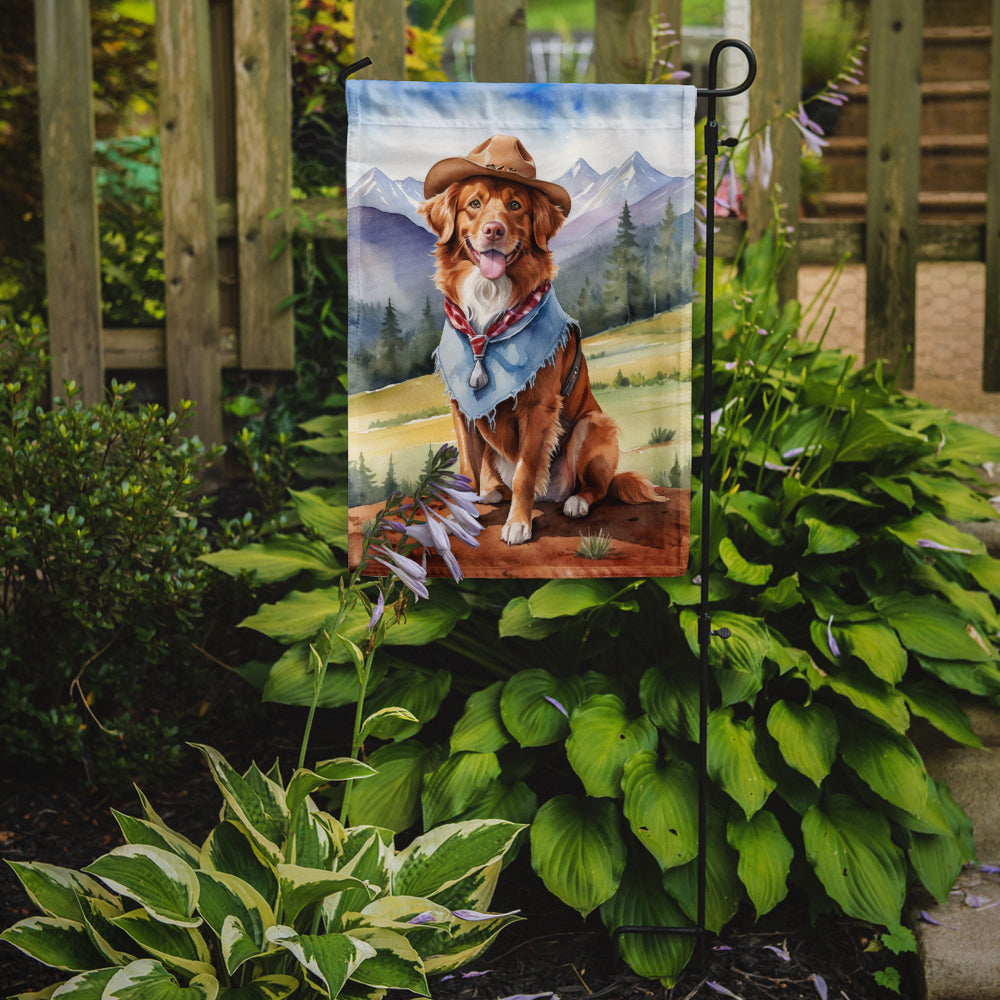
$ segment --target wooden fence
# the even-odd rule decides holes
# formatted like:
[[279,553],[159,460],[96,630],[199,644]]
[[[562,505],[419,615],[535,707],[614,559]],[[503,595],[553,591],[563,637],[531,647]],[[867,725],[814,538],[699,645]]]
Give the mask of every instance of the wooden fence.
[[[109,330],[101,326],[87,0],[36,0],[53,385],[75,379],[86,402],[100,399],[108,369],[166,369],[169,402],[187,398],[198,402],[196,432],[205,441],[222,441],[221,370],[280,371],[293,366],[293,318],[283,304],[293,289],[289,239],[291,191],[289,0],[157,0],[157,17],[166,286],[165,329]],[[982,386],[1000,392],[1000,158],[1000,0],[993,0],[988,191],[985,223],[921,222],[918,213],[920,58],[923,3],[916,0],[871,0],[867,212],[864,222],[786,218],[799,237],[780,284],[785,297],[795,295],[799,263],[836,262],[846,253],[865,262],[867,273],[866,355],[897,363],[911,350],[903,384],[912,384],[917,261],[985,261],[987,274]],[[799,102],[802,0],[753,0],[751,34],[760,69],[750,95],[750,129]],[[647,74],[650,15],[681,25],[681,0],[595,0],[594,64],[597,82],[641,83]],[[520,81],[527,78],[526,0],[475,0],[475,70],[479,81]],[[758,235],[772,218],[771,199],[798,206],[800,137],[792,123],[781,122],[773,134],[776,167],[767,189],[748,192],[746,222],[725,220],[715,246],[722,256],[733,251],[745,228]],[[364,75],[388,79],[404,77],[405,0],[357,0],[355,50],[375,63]],[[344,201],[313,201],[301,206],[318,237],[344,238]]]

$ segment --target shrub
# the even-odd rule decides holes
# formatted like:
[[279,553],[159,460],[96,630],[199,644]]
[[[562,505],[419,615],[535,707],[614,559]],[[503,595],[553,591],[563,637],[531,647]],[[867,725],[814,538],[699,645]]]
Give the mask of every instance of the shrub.
[[[175,736],[167,719],[158,716],[149,683],[154,674],[161,681],[191,662],[186,640],[196,625],[207,576],[197,557],[207,549],[205,531],[197,522],[204,503],[194,499],[199,474],[208,457],[205,447],[184,433],[189,404],[167,415],[157,405],[130,409],[131,386],[113,384],[104,403],[84,407],[73,384],[50,410],[39,405],[45,391],[41,325],[0,323],[0,557],[0,669],[4,673],[0,734],[6,758],[63,764],[80,758],[97,770],[123,768],[140,757],[174,752]],[[133,702],[143,690],[148,696],[141,719]],[[162,728],[159,744],[151,735]]]

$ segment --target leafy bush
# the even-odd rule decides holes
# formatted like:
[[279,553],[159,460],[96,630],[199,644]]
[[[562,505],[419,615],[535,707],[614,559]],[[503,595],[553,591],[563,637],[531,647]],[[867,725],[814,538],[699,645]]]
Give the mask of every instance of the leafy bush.
[[149,755],[175,752],[176,732],[146,704],[142,719],[133,715],[133,701],[155,674],[162,680],[190,664],[187,639],[196,625],[207,574],[196,558],[207,549],[205,531],[197,521],[205,502],[193,499],[208,455],[204,446],[184,433],[188,405],[177,415],[152,406],[130,409],[130,387],[113,384],[105,403],[84,407],[74,386],[49,410],[39,405],[46,390],[41,324],[0,324],[0,449],[5,457],[0,466],[0,669],[4,675],[0,733],[6,759],[60,764],[79,759],[106,773]]
[[[1000,459],[1000,440],[896,391],[878,363],[855,369],[851,358],[796,337],[805,322],[797,302],[779,308],[773,279],[783,251],[768,239],[749,247],[716,292],[712,469],[694,469],[711,482],[711,538],[701,539],[693,518],[692,567],[700,567],[702,544],[710,545],[712,626],[732,633],[710,643],[708,884],[706,926],[717,932],[745,902],[763,915],[795,887],[807,893],[815,912],[833,909],[887,927],[903,942],[900,914],[907,885],[916,881],[943,899],[973,848],[969,821],[942,785],[929,777],[908,733],[913,717],[921,717],[961,744],[979,745],[956,695],[999,696],[1000,562],[951,523],[996,516],[980,488],[976,464]],[[371,682],[369,701],[404,707],[420,721],[378,735],[389,741],[368,751],[378,774],[358,787],[350,803],[353,819],[398,830],[484,816],[531,823],[532,863],[552,893],[583,914],[598,910],[608,929],[639,924],[691,925],[696,918],[697,799],[700,583],[693,568],[687,577],[639,581],[557,580],[542,584],[480,582],[438,590],[433,601],[416,605],[393,639],[402,645],[433,641],[419,666],[401,660]],[[296,561],[298,591],[246,621],[290,646],[278,664],[257,673],[268,699],[304,703],[311,693],[308,640],[319,628],[324,582],[288,535],[282,543]],[[625,936],[622,953],[636,971],[669,983],[692,953],[689,936]],[[452,686],[472,692],[447,738],[447,753],[418,737]],[[347,658],[324,681],[325,704],[350,704],[358,687]],[[700,398],[704,367],[695,370],[694,399]],[[700,511],[702,493],[695,475],[692,509]]]
[[86,997],[217,997],[221,1000],[297,997],[382,997],[389,988],[429,996],[426,975],[452,970],[478,956],[516,913],[487,913],[501,865],[521,828],[502,821],[448,824],[398,850],[388,830],[362,826],[347,828],[316,806],[311,795],[330,782],[368,779],[373,769],[349,757],[298,769],[285,786],[276,767],[265,774],[255,765],[241,775],[215,750],[201,746],[225,804],[220,820],[200,847],[166,825],[140,793],[144,818],[115,814],[127,842],[79,872],[46,864],[15,862],[10,864],[42,915],[19,921],[0,937],[45,964],[76,975],[59,987],[59,995]]

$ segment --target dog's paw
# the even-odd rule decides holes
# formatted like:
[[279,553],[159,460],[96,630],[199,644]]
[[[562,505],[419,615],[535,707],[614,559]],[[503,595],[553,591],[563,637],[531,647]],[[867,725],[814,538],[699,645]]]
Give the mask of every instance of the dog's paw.
[[531,525],[527,523],[516,521],[505,523],[501,531],[501,539],[509,545],[518,545],[530,541],[531,537]]
[[503,499],[503,495],[499,489],[493,489],[483,494],[480,497],[482,503],[493,505],[500,503]]
[[578,518],[586,516],[589,512],[589,504],[581,496],[575,495],[568,498],[563,505],[563,512],[567,517]]

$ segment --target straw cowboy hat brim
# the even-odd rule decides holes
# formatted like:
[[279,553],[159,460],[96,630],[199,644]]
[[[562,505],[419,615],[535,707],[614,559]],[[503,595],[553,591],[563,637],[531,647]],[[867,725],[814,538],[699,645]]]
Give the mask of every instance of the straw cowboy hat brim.
[[479,145],[465,157],[449,157],[434,164],[427,173],[424,186],[424,198],[430,198],[446,190],[452,183],[476,176],[503,177],[541,191],[568,216],[572,202],[569,193],[560,185],[537,178],[534,161],[519,140],[511,136],[496,135]]

